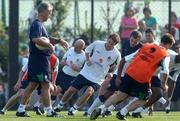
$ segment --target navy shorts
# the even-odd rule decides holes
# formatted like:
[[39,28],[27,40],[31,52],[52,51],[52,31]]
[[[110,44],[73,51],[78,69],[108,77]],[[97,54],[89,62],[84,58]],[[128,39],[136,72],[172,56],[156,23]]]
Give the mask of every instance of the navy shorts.
[[73,80],[75,81],[73,81],[71,86],[79,90],[84,87],[86,86],[90,86],[95,90],[93,91],[97,91],[99,88],[101,86],[96,83],[90,81],[80,74]]
[[75,78],[75,77],[65,74],[62,70],[60,70],[57,77],[56,81],[56,85],[60,86],[62,89],[62,93],[63,93],[70,87],[72,82]]
[[162,84],[160,79],[156,76],[153,76],[151,79],[151,87],[158,87],[162,88]]
[[49,58],[51,57],[41,54],[30,54],[29,58],[28,67],[28,77],[29,81],[34,81],[32,82],[40,83],[49,82],[51,79],[50,67],[50,63]]
[[139,98],[141,100],[146,100],[148,98],[149,94],[149,85],[148,83],[144,83],[144,84],[138,82],[129,76],[130,75],[124,74],[126,75],[122,78],[119,90],[131,96]]
[[23,89],[26,89],[29,84],[29,80],[25,80],[21,81],[21,87],[19,88]]
[[118,87],[117,89],[115,81],[117,76],[116,74],[113,74],[113,76],[110,81],[107,89],[110,91],[118,91]]

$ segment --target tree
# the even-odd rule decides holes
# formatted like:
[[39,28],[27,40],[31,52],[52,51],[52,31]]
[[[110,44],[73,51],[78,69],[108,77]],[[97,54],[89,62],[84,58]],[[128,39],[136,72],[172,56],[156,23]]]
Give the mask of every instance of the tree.
[[53,13],[51,18],[52,24],[50,31],[49,29],[50,34],[57,36],[59,36],[60,33],[64,31],[65,27],[64,29],[64,21],[66,18],[68,14],[68,12],[70,5],[70,0],[57,0],[55,1],[50,1],[53,6]]

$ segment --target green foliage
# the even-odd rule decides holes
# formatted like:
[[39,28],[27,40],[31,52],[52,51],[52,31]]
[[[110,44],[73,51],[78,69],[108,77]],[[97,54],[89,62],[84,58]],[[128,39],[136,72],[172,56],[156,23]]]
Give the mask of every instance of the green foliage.
[[64,31],[64,22],[68,14],[68,12],[70,5],[70,0],[56,0],[54,1],[50,1],[53,6],[53,13],[51,18],[52,24],[50,31],[49,31],[51,35],[55,36],[59,36],[59,32],[60,33]]
[[[5,28],[1,20],[0,22],[0,65],[4,73],[7,74],[7,70],[8,60],[8,35],[6,31],[5,32]],[[6,75],[0,75],[0,82],[6,78],[8,76]]]

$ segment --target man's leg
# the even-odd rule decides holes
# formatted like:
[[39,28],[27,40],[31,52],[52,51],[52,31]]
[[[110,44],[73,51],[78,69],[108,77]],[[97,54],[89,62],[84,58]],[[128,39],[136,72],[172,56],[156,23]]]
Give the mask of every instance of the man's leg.
[[6,104],[0,112],[0,115],[4,115],[6,111],[16,104],[20,98],[21,98],[24,93],[24,89],[19,89],[18,92],[9,99]]
[[54,108],[55,111],[58,111],[62,109],[64,105],[65,104],[71,99],[74,94],[78,92],[78,89],[75,88],[71,86],[70,88],[69,86],[69,88],[65,93],[60,101],[60,103],[55,107]]
[[113,95],[109,98],[108,99],[101,107],[100,105],[100,108],[95,109],[91,114],[90,118],[91,120],[95,120],[99,115],[104,113],[104,110],[105,112],[107,108],[111,105],[119,103],[128,97],[128,94],[124,93],[125,92],[118,91],[117,93]]
[[90,97],[93,95],[94,91],[93,87],[89,86],[86,90],[84,94],[79,98],[73,106],[74,107],[71,107],[68,113],[68,115],[74,115],[77,111],[78,108],[81,107],[86,104]]
[[39,84],[34,82],[30,82],[28,86],[25,90],[23,97],[22,96],[21,102],[17,110],[16,115],[17,116],[24,117],[28,116],[25,111],[25,108],[29,101],[30,97],[32,94],[33,90],[35,90]]

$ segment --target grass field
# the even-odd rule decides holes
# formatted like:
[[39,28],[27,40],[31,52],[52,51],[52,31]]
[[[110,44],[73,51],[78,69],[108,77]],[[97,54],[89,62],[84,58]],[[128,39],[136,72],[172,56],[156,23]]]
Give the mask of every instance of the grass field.
[[[78,112],[76,116],[66,116],[67,112],[63,112],[59,113],[62,114],[66,117],[62,118],[48,118],[45,116],[38,116],[34,114],[36,113],[32,112],[29,112],[27,113],[31,115],[31,117],[25,118],[21,117],[17,117],[15,116],[15,112],[13,111],[8,111],[6,115],[2,116],[0,116],[0,121],[90,121],[90,119],[86,117],[83,117],[83,112]],[[154,112],[153,116],[150,116],[144,115],[144,117],[142,118],[137,119],[137,118],[128,117],[128,121],[180,121],[180,112],[172,112],[168,114],[165,114],[165,112]],[[115,117],[115,113],[114,111],[113,115],[106,118],[101,118],[101,117],[96,120],[97,121],[117,121],[119,120]]]

